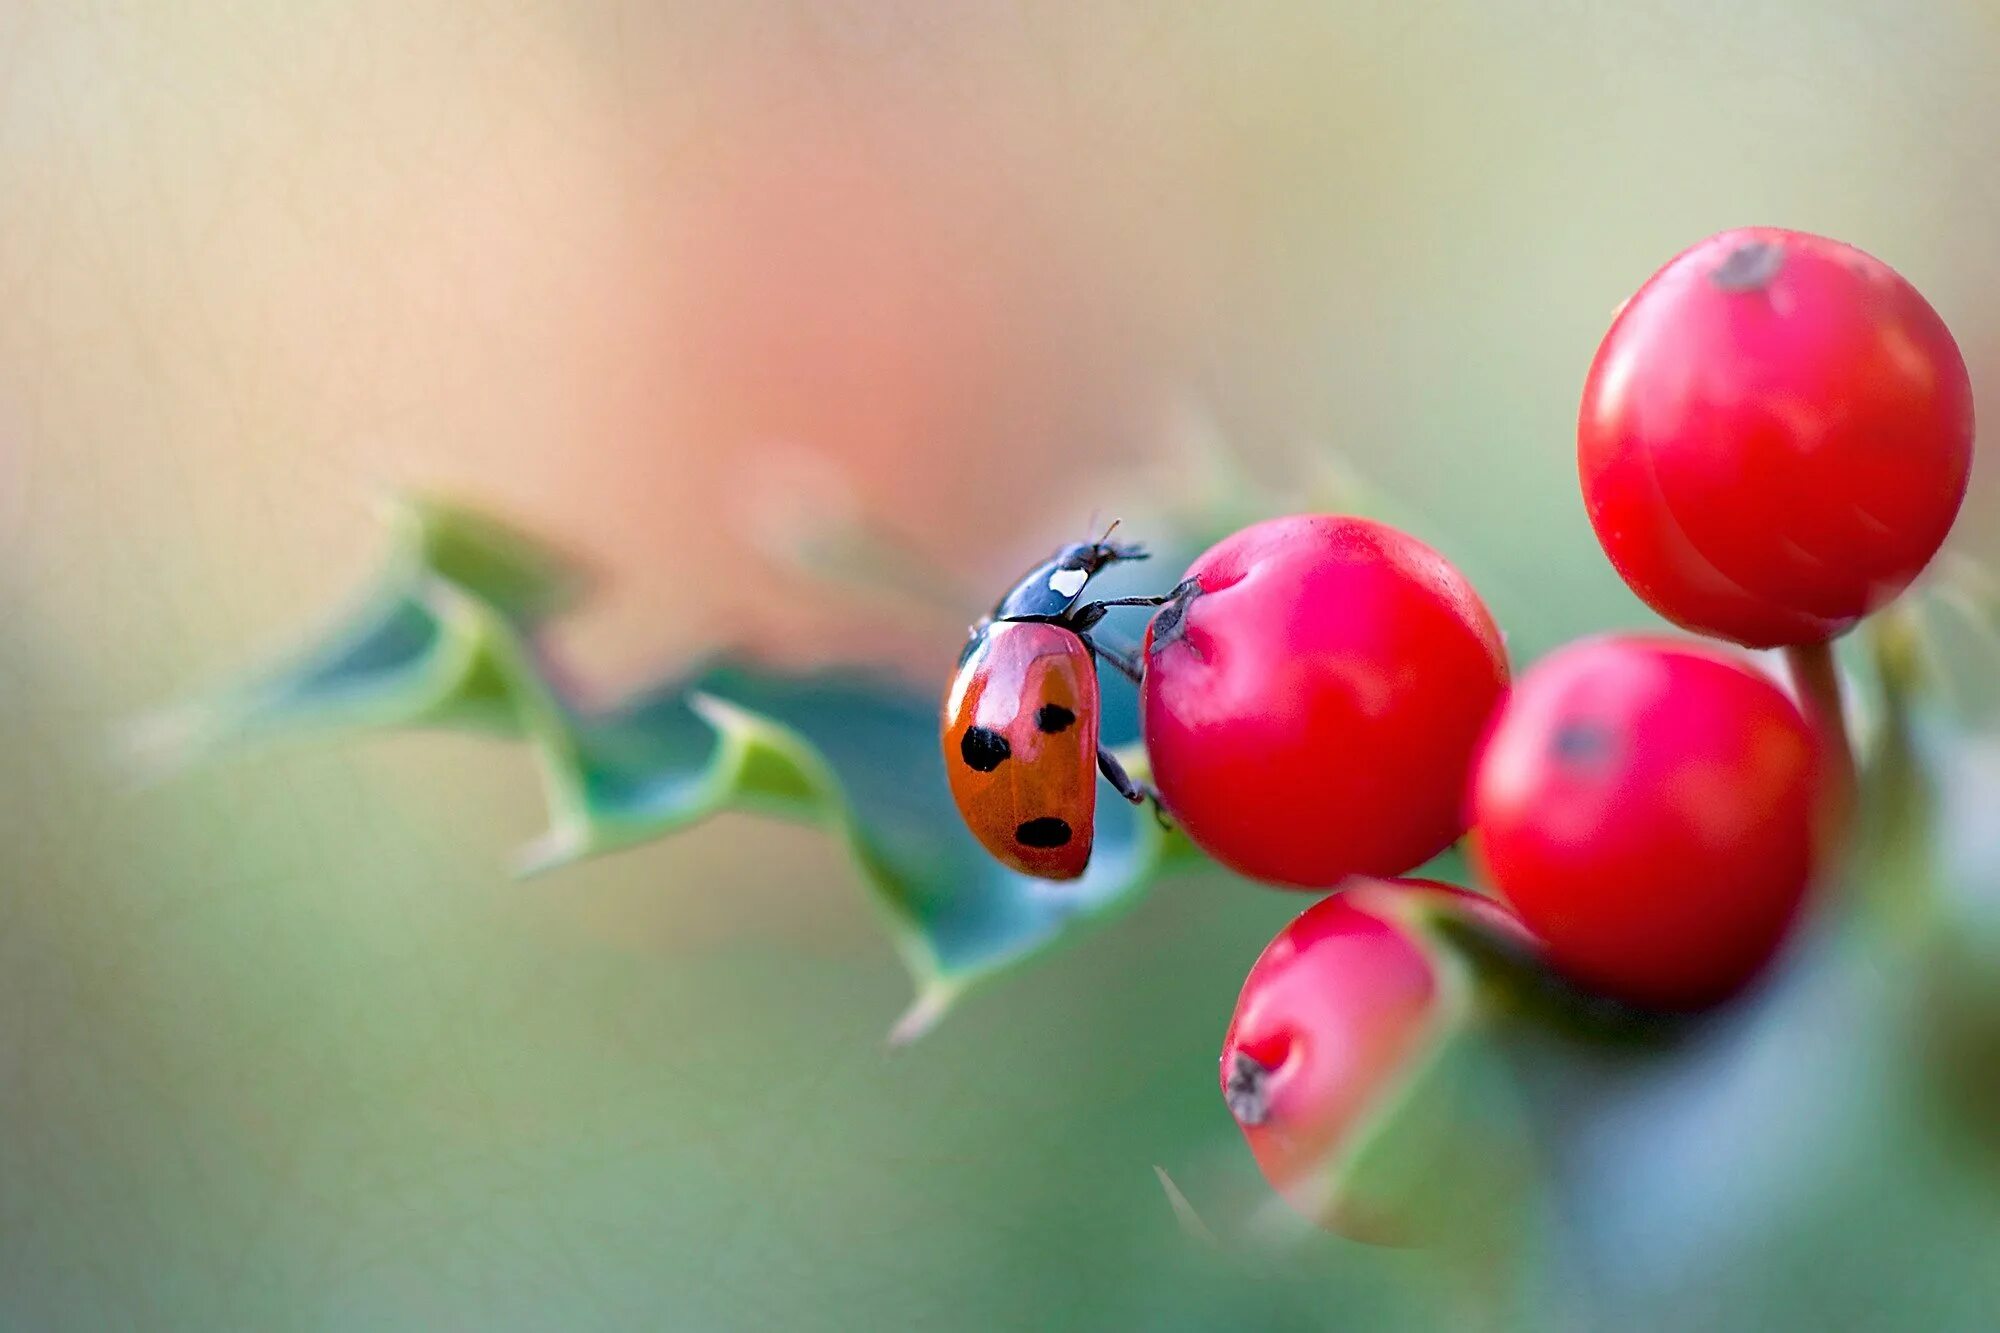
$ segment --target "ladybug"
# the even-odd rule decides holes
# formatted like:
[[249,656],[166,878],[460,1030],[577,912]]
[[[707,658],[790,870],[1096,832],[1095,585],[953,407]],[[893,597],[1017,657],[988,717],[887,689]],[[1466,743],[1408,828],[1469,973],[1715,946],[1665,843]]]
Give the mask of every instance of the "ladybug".
[[1135,781],[1099,742],[1097,659],[1102,658],[1136,683],[1141,670],[1134,660],[1094,642],[1089,633],[1113,606],[1162,606],[1166,597],[1130,597],[1082,603],[1082,591],[1093,576],[1111,564],[1148,558],[1141,546],[1110,542],[1108,531],[1102,540],[1066,545],[1020,579],[987,616],[972,626],[943,709],[942,742],[951,793],[968,827],[995,859],[1024,874],[1056,881],[1082,876],[1091,855],[1096,791],[1093,765],[1134,805],[1154,796],[1150,788]]

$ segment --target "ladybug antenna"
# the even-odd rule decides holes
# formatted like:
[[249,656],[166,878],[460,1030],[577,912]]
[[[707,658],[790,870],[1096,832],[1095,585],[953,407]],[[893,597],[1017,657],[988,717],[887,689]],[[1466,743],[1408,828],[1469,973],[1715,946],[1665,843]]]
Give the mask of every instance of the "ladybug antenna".
[[1148,554],[1143,546],[1136,544],[1113,545],[1110,539],[1120,525],[1122,520],[1114,518],[1096,544],[1097,548],[1107,563],[1118,561],[1141,560],[1148,558]]

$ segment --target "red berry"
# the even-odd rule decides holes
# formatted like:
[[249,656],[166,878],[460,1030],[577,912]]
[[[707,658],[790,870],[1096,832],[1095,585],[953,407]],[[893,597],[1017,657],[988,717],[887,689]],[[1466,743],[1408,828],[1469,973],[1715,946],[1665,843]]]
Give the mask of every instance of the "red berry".
[[1523,674],[1480,756],[1472,788],[1475,854],[1491,882],[1544,942],[1551,962],[1588,986],[1633,1003],[1665,1009],[1697,1009],[1738,991],[1769,961],[1793,921],[1812,874],[1824,757],[1816,731],[1776,683],[1727,652],[1706,645],[1632,636],[1609,636],[1572,643]]
[[1504,649],[1487,610],[1465,578],[1433,549],[1386,525],[1352,516],[1294,516],[1254,524],[1212,547],[1188,569],[1193,594],[1163,609],[1149,628],[1142,698],[1144,740],[1164,806],[1199,847],[1244,876],[1301,887],[1331,886],[1350,874],[1394,875],[1418,866],[1451,844],[1463,832],[1462,792],[1473,749],[1508,677]]
[[1469,997],[1466,972],[1426,929],[1429,919],[1451,914],[1508,935],[1524,934],[1502,906],[1461,890],[1422,880],[1361,880],[1340,894],[1320,900],[1284,928],[1259,957],[1245,981],[1223,1048],[1219,1067],[1224,1096],[1267,1180],[1297,1211],[1320,1224],[1366,1240],[1408,1239],[1410,1194],[1384,1197],[1351,1172],[1361,1140],[1408,1087]]
[[1579,460],[1585,504],[1605,552],[1634,591],[1659,613],[1686,628],[1758,647],[1819,642],[1838,634],[1901,591],[1929,561],[1950,529],[1966,490],[1974,431],[1972,394],[1964,361],[1945,324],[1915,288],[1885,264],[1839,241],[1774,228],[1745,228],[1713,236],[1671,261],[1622,308],[1598,352],[1585,388],[1579,423]]

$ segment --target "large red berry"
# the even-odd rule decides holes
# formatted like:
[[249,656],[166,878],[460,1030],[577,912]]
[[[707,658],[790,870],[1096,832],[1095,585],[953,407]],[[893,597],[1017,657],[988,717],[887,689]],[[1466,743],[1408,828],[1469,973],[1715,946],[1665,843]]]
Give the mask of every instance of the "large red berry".
[[1545,944],[1551,962],[1592,988],[1637,1004],[1668,1009],[1696,1009],[1726,997],[1748,982],[1773,955],[1796,915],[1814,869],[1817,815],[1825,757],[1814,729],[1778,685],[1727,651],[1696,643],[1613,635],[1573,643],[1534,666],[1519,680],[1482,753],[1472,787],[1475,853],[1488,878]]
[[1438,854],[1463,832],[1462,789],[1474,747],[1508,677],[1500,634],[1468,581],[1436,551],[1392,527],[1361,518],[1319,515],[1277,518],[1248,527],[1211,548],[1188,569],[1187,596],[1163,608],[1148,631],[1142,696],[1144,737],[1154,778],[1169,813],[1204,851],[1243,875],[1292,886],[1327,887],[1352,874],[1399,875]]
[[1431,927],[1439,919],[1451,916],[1501,934],[1521,936],[1520,927],[1500,905],[1450,886],[1417,880],[1359,880],[1347,891],[1318,901],[1276,935],[1247,975],[1221,1054],[1220,1075],[1224,1096],[1267,1180],[1300,1214],[1357,1238],[1381,1240],[1410,1238],[1415,1180],[1404,1170],[1369,1179],[1358,1159],[1364,1141],[1405,1094],[1455,1027],[1471,995],[1464,963]]
[[1745,228],[1713,236],[1674,259],[1624,305],[1598,352],[1585,388],[1579,422],[1579,465],[1588,513],[1607,554],[1633,590],[1661,614],[1686,628],[1760,647],[1819,642],[1839,633],[1902,590],[1934,555],[1956,516],[1967,485],[1974,432],[1972,394],[1964,361],[1945,324],[1913,286],[1885,264],[1839,241],[1774,228]]

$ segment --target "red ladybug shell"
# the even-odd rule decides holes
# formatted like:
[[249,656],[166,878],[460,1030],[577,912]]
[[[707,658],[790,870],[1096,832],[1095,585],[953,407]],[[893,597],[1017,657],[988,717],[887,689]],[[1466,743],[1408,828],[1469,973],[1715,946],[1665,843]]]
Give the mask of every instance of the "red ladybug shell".
[[1098,684],[1093,657],[1075,632],[1043,622],[997,622],[982,631],[965,658],[944,704],[942,740],[951,793],[968,826],[992,855],[1013,869],[1040,878],[1068,881],[1084,874],[1092,849],[1098,733]]

